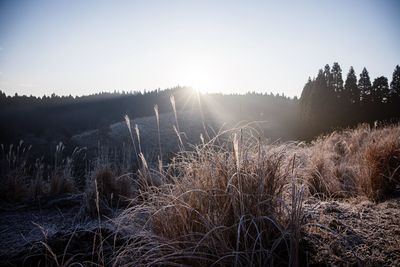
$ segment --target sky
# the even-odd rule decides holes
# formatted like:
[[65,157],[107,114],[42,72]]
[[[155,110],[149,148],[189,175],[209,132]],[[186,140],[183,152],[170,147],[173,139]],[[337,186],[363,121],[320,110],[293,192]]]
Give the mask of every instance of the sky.
[[309,76],[313,77],[327,63],[339,62],[343,70],[344,79],[351,65],[358,75],[365,65],[373,78],[384,75],[390,80],[395,66],[400,63],[400,1],[379,0],[373,1],[364,0],[356,1],[343,0],[329,1],[179,1],[175,0],[153,1],[51,0],[24,1],[18,0],[0,0],[0,90],[11,96],[15,93],[40,96],[55,93],[61,95],[84,95],[104,91],[154,90],[186,85],[203,92],[244,93],[248,91],[282,93],[289,96],[299,96],[303,87]]

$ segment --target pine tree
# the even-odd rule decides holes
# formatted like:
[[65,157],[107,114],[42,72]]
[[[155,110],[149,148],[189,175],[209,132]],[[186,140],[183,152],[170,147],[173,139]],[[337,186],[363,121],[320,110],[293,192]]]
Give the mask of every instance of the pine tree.
[[309,77],[307,82],[304,87],[301,94],[300,101],[301,114],[301,118],[303,121],[307,121],[309,120],[310,106],[310,101],[312,90],[312,84],[313,82],[310,77]]
[[[322,72],[324,77],[325,77],[326,83],[329,89],[332,85],[332,75],[331,70],[329,64],[326,64],[324,68],[324,71]],[[322,71],[321,69],[320,72]]]
[[390,98],[394,101],[398,101],[400,98],[400,66],[398,65],[397,64],[393,73],[392,80],[390,84]]
[[[320,97],[321,98],[317,100],[320,102],[324,102],[324,101],[328,95],[328,92],[330,92],[330,76],[329,65],[326,65],[325,67],[325,71],[319,70],[318,74],[315,80],[315,92],[318,97]],[[328,69],[328,72],[325,72],[327,71]]]
[[349,100],[349,102],[353,104],[355,104],[359,103],[360,99],[360,91],[357,85],[357,78],[353,67],[351,65],[349,72],[348,72],[344,88],[344,98],[350,99]]
[[364,67],[360,75],[359,81],[358,83],[358,87],[360,91],[361,99],[362,102],[365,103],[371,102],[371,97],[370,99],[371,91],[371,83],[370,79],[369,74],[366,68]]
[[389,95],[389,89],[388,80],[386,77],[382,76],[377,78],[376,78],[373,83],[370,97],[372,102],[377,104],[381,103],[385,103],[388,101]]
[[340,65],[336,62],[335,61],[332,67],[331,74],[332,81],[331,84],[334,91],[335,92],[337,97],[342,97],[343,90],[343,86],[342,71]]
[[[307,82],[303,88],[301,95],[301,105],[306,105],[308,100],[309,100],[310,95],[311,91],[311,87],[312,81],[310,77],[309,77],[307,81]],[[272,95],[273,97],[273,93],[271,93]]]
[[328,80],[327,72],[320,70],[315,80],[312,84],[311,90],[310,105],[310,117],[313,123],[312,127],[318,132],[326,131],[331,125],[330,125],[333,119],[336,115],[334,109],[336,103],[335,98],[334,92],[330,86]]

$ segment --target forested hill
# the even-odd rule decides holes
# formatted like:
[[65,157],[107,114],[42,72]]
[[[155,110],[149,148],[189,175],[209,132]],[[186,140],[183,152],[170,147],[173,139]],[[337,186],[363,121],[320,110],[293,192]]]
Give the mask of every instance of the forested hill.
[[218,117],[222,120],[273,120],[288,124],[287,121],[293,121],[298,101],[281,95],[250,93],[243,95],[230,95],[214,94],[200,95],[189,88],[177,87],[176,88],[146,92],[122,92],[106,93],[78,97],[53,95],[40,97],[26,96],[7,96],[0,90],[0,143],[10,143],[17,142],[21,139],[28,140],[37,140],[43,143],[60,141],[67,142],[72,135],[91,129],[100,129],[108,126],[113,123],[121,121],[126,113],[131,118],[136,118],[154,115],[154,105],[158,105],[160,113],[172,112],[170,97],[174,96],[177,110],[199,109],[199,95],[200,102],[203,106],[203,111],[206,116]]
[[7,96],[0,90],[0,143],[14,143],[20,140],[34,140],[43,144],[62,141],[66,144],[73,135],[92,129],[103,129],[116,122],[122,121],[126,113],[131,119],[154,115],[154,106],[158,105],[160,113],[172,112],[170,97],[174,96],[177,110],[193,110],[200,113],[200,103],[206,120],[210,123],[217,122],[219,126],[226,122],[235,123],[241,121],[266,121],[270,123],[267,133],[275,138],[310,139],[318,135],[338,128],[352,126],[364,122],[373,123],[378,122],[397,122],[400,117],[400,67],[396,65],[390,82],[385,76],[377,77],[372,81],[365,67],[358,76],[352,66],[347,74],[346,78],[342,78],[342,70],[338,62],[331,66],[327,65],[319,71],[316,77],[308,80],[303,89],[300,100],[279,95],[255,93],[248,93],[244,95],[230,94],[199,94],[191,89],[182,87],[146,92],[125,92],[103,93],[78,97],[53,95],[40,97],[26,96]]
[[162,111],[169,109],[168,103],[170,95],[174,93],[179,95],[183,88],[175,88],[161,91],[158,90],[145,93],[136,92],[128,93],[124,92],[106,93],[78,97],[53,95],[40,97],[26,96],[20,96],[16,95],[12,97],[1,94],[0,101],[1,112],[0,119],[1,134],[0,138],[4,142],[14,141],[26,137],[27,134],[43,138],[49,141],[54,140],[59,141],[68,138],[74,134],[89,129],[95,129],[106,126],[114,122],[123,120],[123,116],[127,114],[133,117],[147,116],[154,112],[153,107],[157,103]]

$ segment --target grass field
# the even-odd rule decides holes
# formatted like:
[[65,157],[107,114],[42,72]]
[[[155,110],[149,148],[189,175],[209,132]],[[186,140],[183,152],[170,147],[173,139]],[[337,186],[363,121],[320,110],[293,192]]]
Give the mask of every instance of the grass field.
[[[33,198],[40,195],[49,197],[67,193],[82,196],[80,215],[95,222],[96,228],[91,230],[91,237],[85,236],[85,241],[92,250],[84,257],[67,253],[74,250],[70,243],[42,240],[35,243],[41,260],[29,258],[36,264],[45,262],[50,265],[68,265],[85,260],[83,265],[145,266],[296,266],[328,264],[333,265],[396,265],[400,263],[400,251],[397,246],[400,234],[395,226],[399,225],[400,145],[400,126],[390,126],[375,128],[365,125],[319,137],[311,143],[296,142],[270,143],[263,141],[257,131],[249,125],[221,132],[213,138],[202,136],[200,145],[191,146],[180,139],[181,134],[174,125],[180,149],[168,164],[160,159],[158,164],[148,164],[140,142],[140,130],[136,130],[128,123],[139,160],[136,173],[128,173],[99,162],[93,171],[89,173],[84,191],[79,192],[71,175],[72,158],[60,161],[54,168],[50,180],[44,182],[39,178],[21,187],[28,173],[23,158],[25,151],[18,149],[9,150],[3,161],[3,166],[9,166],[7,170],[3,168],[3,196],[17,200]],[[71,230],[67,234],[71,240],[83,237]]]

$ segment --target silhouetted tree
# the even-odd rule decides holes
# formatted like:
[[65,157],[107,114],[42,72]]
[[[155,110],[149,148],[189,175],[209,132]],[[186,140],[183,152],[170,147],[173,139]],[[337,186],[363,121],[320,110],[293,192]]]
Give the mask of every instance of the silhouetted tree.
[[361,101],[365,103],[371,102],[370,96],[371,94],[371,83],[370,79],[369,74],[366,68],[364,67],[360,75],[358,86],[360,91],[361,97]]
[[372,102],[376,104],[387,103],[389,96],[389,91],[388,80],[386,77],[382,76],[377,78],[376,78],[373,83],[370,96]]
[[392,80],[390,84],[390,97],[393,101],[391,102],[399,102],[400,98],[400,66],[398,65],[397,65],[393,73]]
[[335,94],[327,79],[331,79],[330,71],[329,73],[327,66],[324,71],[320,69],[315,81],[312,82],[311,87],[311,92],[309,102],[309,119],[311,119],[311,124],[315,131],[320,132],[325,131],[329,128],[329,124],[332,120],[336,120],[335,117],[336,115],[334,111],[336,102],[335,99],[336,99]]
[[325,77],[326,83],[328,88],[331,88],[332,86],[332,81],[333,79],[331,71],[329,64],[326,64],[324,68],[323,75]]
[[350,67],[350,69],[347,75],[347,76],[344,88],[345,88],[343,94],[345,98],[349,99],[349,102],[352,104],[358,104],[360,101],[360,91],[357,85],[357,78],[354,70],[353,67]]
[[303,123],[307,123],[310,119],[310,105],[313,83],[313,82],[309,76],[307,83],[304,86],[302,91],[300,99],[300,103],[301,119]]
[[332,67],[331,74],[332,80],[331,85],[338,98],[341,98],[342,96],[343,90],[343,86],[342,71],[340,65],[336,62],[334,62]]
[[[309,79],[303,89],[300,100],[300,112],[303,122],[303,133],[308,134],[308,138],[330,130],[337,127],[345,127],[354,125],[361,122],[367,122],[372,123],[376,120],[391,122],[400,118],[400,110],[398,106],[400,103],[400,67],[396,66],[393,76],[393,80],[389,89],[387,78],[382,76],[375,79],[372,86],[368,71],[364,67],[357,86],[357,78],[353,67],[350,67],[344,86],[343,83],[340,65],[335,62],[331,69],[327,63],[323,70],[319,70],[318,76],[314,80]],[[397,96],[397,101],[394,100],[394,96]]]

